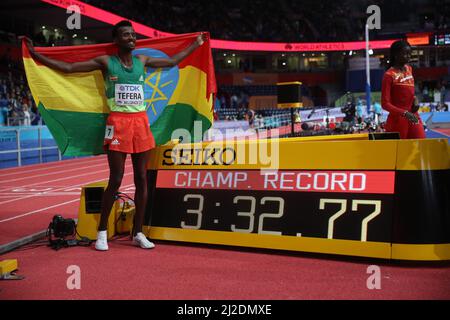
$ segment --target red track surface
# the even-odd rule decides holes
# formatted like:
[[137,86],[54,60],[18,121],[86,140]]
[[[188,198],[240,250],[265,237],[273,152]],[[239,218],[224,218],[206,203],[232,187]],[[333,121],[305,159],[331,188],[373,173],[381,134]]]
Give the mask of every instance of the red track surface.
[[[78,247],[65,248],[55,251],[45,246],[23,248],[3,255],[0,259],[17,259],[19,266],[18,275],[26,276],[24,280],[0,281],[0,300],[45,299],[127,299],[184,300],[292,300],[315,299],[443,299],[450,300],[450,265],[436,265],[387,263],[377,260],[357,260],[347,257],[334,258],[327,256],[296,254],[284,254],[279,252],[258,250],[224,249],[212,246],[194,246],[187,244],[179,245],[157,241],[155,250],[144,250],[133,246],[128,239],[110,241],[108,252],[97,252],[94,248]],[[372,273],[367,271],[370,265],[377,265],[380,269],[380,289],[368,289],[367,284]],[[73,271],[68,271],[69,266],[79,266],[80,289],[70,290],[67,286]],[[173,310],[163,310],[165,314],[175,314]],[[168,316],[161,319],[176,319]]]
[[[66,218],[77,218],[81,188],[86,184],[108,179],[109,171],[106,156],[98,156],[89,158],[68,160],[56,162],[5,169],[0,170],[0,245],[4,244],[46,229],[52,218],[55,214],[59,214]],[[121,190],[133,197],[134,189],[132,167],[130,158],[128,158]]]
[[436,128],[438,129],[433,129],[433,130],[441,133],[446,135],[450,137],[450,128]]
[[[94,248],[78,247],[63,248],[58,251],[52,250],[43,241],[20,248],[0,256],[0,260],[17,258],[19,267],[18,274],[25,276],[24,280],[0,281],[0,300],[43,299],[115,299],[219,300],[223,299],[242,300],[252,299],[263,300],[334,299],[450,299],[450,266],[448,262],[436,264],[420,264],[387,262],[373,259],[353,259],[349,257],[335,257],[297,253],[291,254],[268,250],[243,250],[239,248],[224,249],[220,247],[156,242],[157,247],[152,250],[143,250],[134,246],[128,238],[109,241],[110,251],[98,252]],[[55,213],[67,217],[77,218],[80,187],[88,183],[106,179],[109,174],[105,156],[0,170],[0,245],[45,229]],[[380,266],[381,288],[371,290],[366,286],[372,273],[367,273],[370,265]],[[68,266],[79,266],[81,289],[70,290],[67,286],[72,275]],[[122,191],[132,195],[132,168],[128,160]]]

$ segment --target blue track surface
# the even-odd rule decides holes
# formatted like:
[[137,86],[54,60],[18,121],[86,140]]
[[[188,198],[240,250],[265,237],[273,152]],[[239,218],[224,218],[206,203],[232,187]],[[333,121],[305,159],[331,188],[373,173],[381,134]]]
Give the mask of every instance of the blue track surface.
[[432,130],[428,130],[426,133],[426,137],[429,138],[439,138],[448,139],[448,143],[450,143],[450,136],[448,136],[439,132]]

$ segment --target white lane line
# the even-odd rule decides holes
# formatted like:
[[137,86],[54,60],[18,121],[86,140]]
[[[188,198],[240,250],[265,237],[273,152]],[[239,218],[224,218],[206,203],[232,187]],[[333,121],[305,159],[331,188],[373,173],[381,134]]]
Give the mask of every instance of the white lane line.
[[[81,194],[81,190],[80,192],[54,192],[50,191],[48,192],[32,192],[12,193],[6,194],[3,196],[8,197],[20,196],[18,197],[31,195],[40,196],[55,196],[74,195],[79,195]],[[2,197],[1,195],[0,198]]]
[[[52,190],[53,192],[56,191],[60,191],[65,189],[66,188],[81,186],[96,182],[103,180],[100,178],[96,178],[98,179],[87,182],[82,183],[73,185],[70,185],[66,187]],[[34,195],[30,195],[32,196],[20,197],[22,198],[13,199],[6,201],[4,201],[0,202],[0,206],[1,205],[19,200],[25,199],[36,196]],[[124,174],[124,177],[130,175],[134,173],[132,172]],[[97,171],[96,173],[98,173]],[[71,178],[70,176],[69,178]],[[48,192],[50,192],[49,190]]]
[[50,209],[64,205],[75,202],[76,201],[80,201],[80,199],[78,198],[73,200],[72,200],[58,204],[40,209],[36,210],[23,214],[9,218],[1,220],[0,219],[0,223],[1,223],[13,220],[40,212],[46,210]]
[[[106,160],[106,156],[100,156],[99,158],[77,159],[74,159],[50,162],[33,165],[33,169],[27,169],[28,166],[0,169],[0,173],[2,177],[19,174],[35,172],[40,171],[44,171],[49,169],[49,167],[53,168],[58,167],[65,167],[77,166],[81,164],[91,163],[95,163]],[[14,169],[18,171],[3,173],[9,170],[13,170]],[[34,166],[38,165],[42,167],[34,169]],[[78,160],[80,161],[74,161]]]
[[[38,184],[43,184],[52,182],[61,181],[69,179],[87,176],[104,172],[108,172],[110,170],[108,169],[103,169],[105,170],[101,170],[93,172],[89,172],[77,175],[70,176],[56,179],[53,180],[41,181],[34,183],[29,184],[20,186],[17,186],[17,188],[21,188]],[[7,188],[2,188],[1,190],[0,188],[0,192],[6,191],[9,189]]]
[[[42,181],[36,182],[29,184],[18,186],[15,187],[17,188],[21,188],[38,184],[46,184],[51,182],[60,181],[77,177],[94,174],[95,173],[99,173],[107,171],[109,171],[109,168],[106,169],[93,172],[88,172],[84,174],[79,175],[75,175],[67,177],[57,179]],[[125,171],[128,167],[128,170],[132,164],[131,162],[126,162],[125,165]],[[9,187],[1,187],[0,192],[6,191],[10,189]],[[4,181],[1,181],[0,183],[0,184]],[[98,164],[101,165],[103,164]]]
[[[35,210],[16,216],[15,216],[1,220],[0,219],[0,223],[1,223],[17,219],[23,217],[27,216],[50,209],[72,203],[76,201],[80,201],[80,197],[76,199],[72,200],[61,203],[43,208]],[[124,189],[132,185],[128,185],[123,187]]]
[[[8,189],[9,191],[2,192],[0,195],[3,194],[7,193],[11,193],[38,192],[51,191],[58,188],[63,188],[66,186],[62,185],[42,186],[37,185],[39,186],[35,186],[28,188],[24,188],[12,186],[9,186]],[[65,190],[68,191],[78,191],[82,189],[78,187],[79,188],[70,188],[70,190]]]
[[28,176],[20,178],[11,179],[7,180],[1,180],[0,183],[4,183],[22,180],[30,179],[38,177],[42,177],[52,175],[57,174],[74,171],[77,171],[85,169],[89,169],[94,167],[105,166],[104,162],[99,164],[91,165],[83,167],[79,167],[72,169],[68,169],[70,170],[65,169],[61,171],[57,171],[45,173],[40,173],[42,174]]
[[49,167],[59,167],[70,166],[75,165],[81,163],[86,163],[99,160],[101,158],[95,158],[91,157],[84,159],[72,159],[57,161],[52,161],[35,164],[29,165],[9,167],[10,168],[4,168],[0,169],[0,173],[3,176],[7,176],[16,174],[20,174],[22,172],[33,172],[45,170]]
[[[28,189],[30,190],[22,189],[24,190],[16,189],[9,192],[4,192],[0,194],[0,198],[4,198],[19,197],[28,195],[45,196],[49,196],[72,195],[80,195],[83,187],[67,188],[64,186],[62,191],[56,192],[53,190],[60,190],[62,187],[56,187],[41,189]],[[124,191],[135,191],[135,185],[124,189]]]

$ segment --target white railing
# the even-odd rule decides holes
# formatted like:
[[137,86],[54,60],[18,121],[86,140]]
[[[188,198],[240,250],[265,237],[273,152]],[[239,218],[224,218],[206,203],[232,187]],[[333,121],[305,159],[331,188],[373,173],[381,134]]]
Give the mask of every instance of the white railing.
[[291,123],[291,115],[289,114],[280,114],[276,115],[268,116],[260,118],[255,118],[254,121],[254,129],[263,130],[261,129],[272,128],[276,128],[282,126],[290,125]]
[[[31,124],[34,120],[34,116],[33,118],[19,117],[7,117],[7,126],[22,126],[31,125]],[[39,119],[38,125],[42,125],[42,119]]]
[[[42,129],[47,127],[37,126],[36,127],[24,128],[1,128],[0,131],[3,132],[14,132],[15,136],[16,145],[16,149],[6,150],[0,150],[0,155],[5,154],[17,153],[17,162],[18,166],[22,166],[22,153],[32,151],[39,151],[39,163],[43,163],[43,150],[51,150],[55,149],[58,150],[58,160],[60,161],[62,160],[62,156],[57,146],[53,146],[45,147],[42,146]],[[37,141],[38,143],[38,147],[32,148],[21,148],[21,133],[24,131],[36,131],[37,129],[38,135]]]

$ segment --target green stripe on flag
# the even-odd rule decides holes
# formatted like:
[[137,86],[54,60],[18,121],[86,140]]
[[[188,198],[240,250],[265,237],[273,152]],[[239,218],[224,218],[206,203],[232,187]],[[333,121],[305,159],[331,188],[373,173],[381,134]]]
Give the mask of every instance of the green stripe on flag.
[[62,154],[69,156],[80,156],[98,154],[104,153],[103,146],[103,141],[105,133],[105,125],[108,114],[98,113],[76,112],[53,110],[46,109],[42,103],[39,103],[38,109],[55,140]]
[[160,116],[151,127],[151,129],[157,145],[163,145],[172,139],[176,139],[179,137],[172,137],[173,131],[177,129],[185,129],[189,131],[191,135],[191,142],[202,140],[202,136],[198,137],[194,137],[195,126],[193,126],[194,121],[201,121],[201,134],[211,127],[211,121],[201,114],[190,105],[184,104],[176,104],[174,105],[168,105],[163,111]]
[[[39,103],[38,109],[63,155],[68,156],[80,156],[100,154],[104,153],[103,144],[105,132],[105,125],[108,114],[104,113],[70,112],[71,111],[51,110],[47,109],[42,103]],[[166,107],[161,115],[151,127],[151,130],[153,134],[157,145],[165,144],[173,138],[172,133],[177,129],[184,129],[191,133],[191,141],[201,141],[203,133],[211,127],[211,121],[201,114],[192,106],[185,104],[174,104]],[[196,120],[201,122],[201,129],[196,132],[193,124]]]

